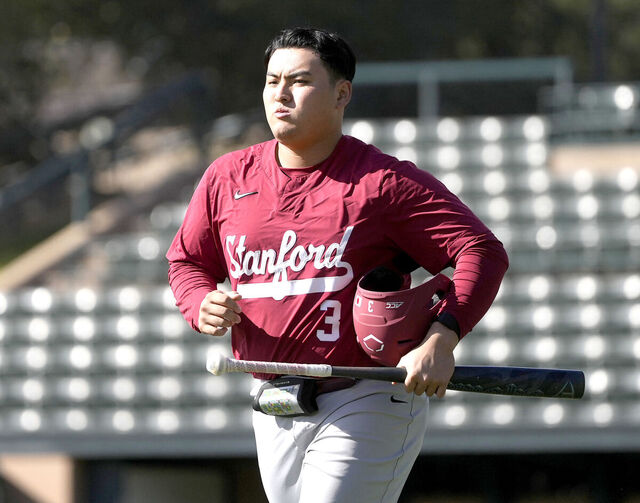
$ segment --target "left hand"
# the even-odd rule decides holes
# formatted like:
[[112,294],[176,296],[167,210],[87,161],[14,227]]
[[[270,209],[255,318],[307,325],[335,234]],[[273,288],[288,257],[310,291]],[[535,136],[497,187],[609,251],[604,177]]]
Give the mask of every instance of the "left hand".
[[455,360],[453,351],[458,342],[458,334],[436,321],[431,326],[424,341],[401,358],[397,366],[406,368],[407,376],[404,383],[407,392],[412,392],[418,395],[425,393],[430,397],[435,395],[441,398],[445,395],[446,389],[455,367]]

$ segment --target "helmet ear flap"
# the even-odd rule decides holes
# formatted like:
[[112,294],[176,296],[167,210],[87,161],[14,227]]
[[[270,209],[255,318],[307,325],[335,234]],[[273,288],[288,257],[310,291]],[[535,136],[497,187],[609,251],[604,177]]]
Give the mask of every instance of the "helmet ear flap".
[[452,286],[452,281],[445,275],[439,274],[415,288],[407,288],[404,277],[393,270],[380,266],[366,274],[359,282],[354,300],[353,311],[354,327],[359,344],[372,360],[385,366],[395,366],[402,356],[418,345],[424,338],[433,320],[439,311],[442,300],[435,301],[434,297],[443,298]]

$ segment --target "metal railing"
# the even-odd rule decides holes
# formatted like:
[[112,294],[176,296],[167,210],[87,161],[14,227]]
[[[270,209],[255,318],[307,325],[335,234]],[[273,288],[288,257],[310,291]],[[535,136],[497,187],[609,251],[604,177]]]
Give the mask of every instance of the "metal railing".
[[203,114],[202,100],[211,103],[212,91],[200,73],[193,73],[182,77],[148,94],[112,119],[100,117],[87,121],[80,134],[80,146],[73,152],[48,159],[32,169],[20,180],[0,190],[0,215],[28,198],[38,191],[66,177],[71,177],[71,202],[70,219],[74,221],[83,219],[91,207],[91,182],[92,172],[91,153],[99,149],[111,149],[123,142],[134,133],[154,119],[169,111],[180,100],[188,99],[198,114]]
[[416,84],[418,88],[418,118],[425,118],[439,116],[440,104],[440,86],[445,83],[458,83],[514,81],[530,81],[551,80],[555,86],[570,87],[573,80],[573,68],[569,59],[564,57],[552,57],[550,58],[538,58],[490,59],[459,61],[443,61],[439,62],[421,61],[362,63],[358,65],[354,84],[359,86]]

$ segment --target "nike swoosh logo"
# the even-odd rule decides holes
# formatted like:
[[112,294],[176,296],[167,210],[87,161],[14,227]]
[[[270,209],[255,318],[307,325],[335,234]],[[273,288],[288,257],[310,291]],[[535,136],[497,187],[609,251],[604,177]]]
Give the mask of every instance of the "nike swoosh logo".
[[234,195],[234,199],[237,200],[238,200],[247,196],[258,194],[258,191],[247,192],[245,193],[241,193],[238,191],[236,191]]
[[391,402],[394,403],[407,403],[409,402],[397,399],[393,396],[391,396],[390,399]]

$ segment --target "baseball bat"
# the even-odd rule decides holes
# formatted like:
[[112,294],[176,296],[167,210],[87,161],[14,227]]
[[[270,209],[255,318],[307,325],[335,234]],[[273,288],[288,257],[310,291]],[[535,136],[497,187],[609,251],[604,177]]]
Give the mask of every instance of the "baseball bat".
[[[461,391],[501,395],[575,399],[582,398],[585,388],[585,377],[582,371],[575,370],[493,366],[456,366],[446,389]],[[319,377],[346,377],[378,380],[403,383],[406,376],[406,370],[401,367],[354,367],[334,366],[323,364],[307,364],[237,360],[218,353],[211,356],[207,361],[207,370],[214,375],[220,375],[230,372],[264,373],[283,375],[295,375]]]

